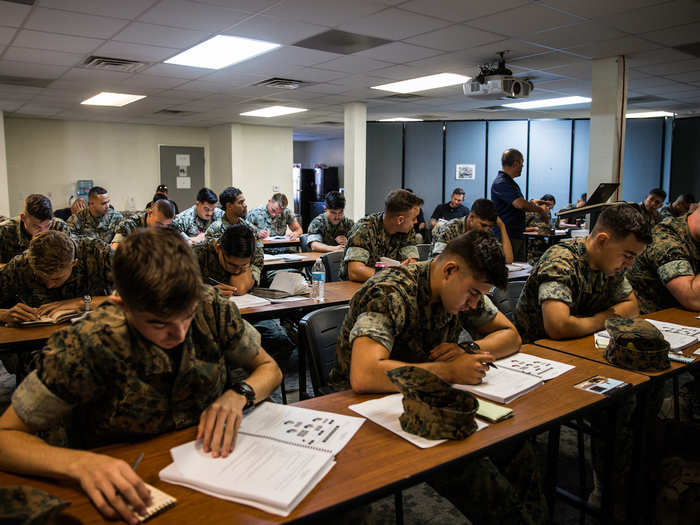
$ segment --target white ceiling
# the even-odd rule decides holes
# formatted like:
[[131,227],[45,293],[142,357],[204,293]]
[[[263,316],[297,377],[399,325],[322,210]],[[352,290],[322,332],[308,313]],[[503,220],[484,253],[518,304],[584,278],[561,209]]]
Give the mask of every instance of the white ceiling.
[[[342,126],[318,123],[342,121],[345,102],[367,101],[369,121],[398,115],[446,119],[588,116],[588,109],[572,108],[538,113],[478,111],[497,102],[465,98],[458,86],[425,92],[419,100],[398,101],[369,86],[440,72],[476,74],[478,64],[494,60],[496,52],[507,49],[508,64],[516,75],[531,77],[536,85],[532,98],[548,98],[566,95],[591,96],[591,59],[625,54],[631,62],[629,97],[654,96],[662,99],[632,107],[691,114],[700,111],[700,58],[671,48],[700,41],[700,2],[696,0],[485,0],[93,0],[38,0],[30,6],[0,0],[0,75],[46,79],[51,82],[43,89],[0,84],[0,109],[11,115],[63,119],[196,126],[206,127],[231,122],[295,127],[295,139],[304,140],[342,136]],[[260,57],[217,71],[165,64],[164,60],[216,34],[244,36],[281,43],[282,47]],[[292,46],[292,44],[332,28],[386,39],[393,42],[349,56]],[[149,62],[151,66],[135,74],[85,69],[82,62],[92,54]],[[102,90],[148,95],[145,99],[122,108],[81,107],[80,102]],[[270,119],[242,118],[239,113],[267,105],[269,101],[308,108],[308,112]],[[273,76],[305,80],[312,84],[297,90],[272,89],[252,85]],[[187,111],[180,115],[155,114],[164,109]]]

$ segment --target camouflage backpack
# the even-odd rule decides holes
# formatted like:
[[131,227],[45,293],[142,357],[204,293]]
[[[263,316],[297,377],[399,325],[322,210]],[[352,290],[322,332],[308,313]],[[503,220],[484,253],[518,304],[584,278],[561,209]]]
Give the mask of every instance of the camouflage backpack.
[[0,523],[11,525],[38,525],[51,523],[54,517],[71,504],[38,489],[27,486],[6,486],[0,488]]
[[605,358],[612,364],[625,368],[639,370],[660,371],[670,367],[670,361],[668,357],[670,346],[658,329],[646,320],[638,318],[634,319],[614,318],[606,320],[605,325],[610,337],[610,342],[605,351]]
[[443,439],[461,440],[476,432],[477,426],[474,418],[478,407],[478,400],[470,393],[455,389],[436,375],[426,370],[413,366],[403,366],[387,372],[390,379],[399,389],[403,395],[403,403],[404,411],[400,418],[401,427],[406,431],[432,440]]

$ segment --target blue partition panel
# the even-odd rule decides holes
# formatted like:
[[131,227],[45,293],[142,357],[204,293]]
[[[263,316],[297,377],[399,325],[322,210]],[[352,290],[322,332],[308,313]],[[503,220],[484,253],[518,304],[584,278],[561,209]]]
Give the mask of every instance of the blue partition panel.
[[[486,121],[468,121],[464,122],[447,122],[445,133],[445,170],[444,174],[445,188],[444,202],[448,201],[455,187],[459,187],[465,190],[465,205],[470,208],[474,200],[485,197],[486,153]],[[474,179],[456,179],[456,168],[457,164],[475,164]]]
[[672,144],[673,118],[666,118],[664,124],[664,135],[663,176],[663,180],[662,187],[668,196],[668,199],[671,203],[677,195],[671,196],[670,189],[670,176],[672,152]]
[[368,123],[366,134],[366,176],[365,213],[372,213],[384,210],[384,198],[389,191],[401,187],[402,168],[403,124],[399,123]]
[[641,202],[650,189],[659,187],[661,182],[662,164],[662,138],[664,131],[664,118],[653,118],[651,119],[630,119],[626,121],[626,130],[621,199],[626,201]]
[[443,122],[421,122],[419,123],[407,123],[405,130],[405,158],[404,187],[410,188],[425,201],[423,209],[427,221],[434,209],[442,201],[442,155],[443,149],[442,134]]
[[521,190],[524,196],[526,194],[527,168],[527,154],[528,134],[527,130],[528,126],[527,121],[490,121],[488,125],[488,153],[487,194],[490,199],[491,193],[491,185],[496,177],[501,167],[501,157],[503,152],[507,149],[511,148],[518,149],[525,157],[525,165],[522,171],[521,176],[515,179]]
[[[571,188],[571,202],[575,204],[580,195],[587,192],[589,166],[590,140],[590,120],[575,120],[573,123],[574,141],[572,158],[573,166],[573,174]],[[560,207],[558,202],[556,209],[560,209],[568,203],[562,202]]]
[[530,198],[538,199],[545,194],[551,194],[556,198],[557,210],[568,203],[569,195],[571,160],[571,142],[572,120],[532,120],[530,124],[530,152],[528,193]]

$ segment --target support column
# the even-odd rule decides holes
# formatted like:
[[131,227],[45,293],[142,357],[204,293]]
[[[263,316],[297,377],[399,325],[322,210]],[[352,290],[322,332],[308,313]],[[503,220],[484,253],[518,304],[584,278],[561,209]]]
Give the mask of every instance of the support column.
[[[625,117],[627,102],[628,68],[624,55],[592,61],[592,94],[590,128],[589,172],[588,177],[588,195],[590,196],[601,182],[622,182],[625,133]],[[613,198],[620,198],[621,185]]]
[[366,166],[366,127],[367,111],[365,103],[349,103],[344,106],[344,182],[346,202],[346,215],[356,220],[362,218],[365,214]]
[[8,217],[10,216],[9,189],[9,185],[7,164],[6,147],[4,121],[4,113],[0,110],[0,214]]

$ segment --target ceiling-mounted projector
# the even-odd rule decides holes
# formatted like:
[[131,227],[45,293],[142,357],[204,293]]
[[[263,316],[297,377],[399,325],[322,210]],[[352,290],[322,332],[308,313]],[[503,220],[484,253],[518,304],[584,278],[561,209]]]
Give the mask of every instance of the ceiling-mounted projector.
[[506,67],[504,56],[504,52],[500,52],[497,62],[480,66],[480,73],[471,81],[463,84],[463,91],[465,96],[489,98],[508,98],[515,99],[528,97],[534,88],[533,83],[526,78],[514,77],[511,70]]

